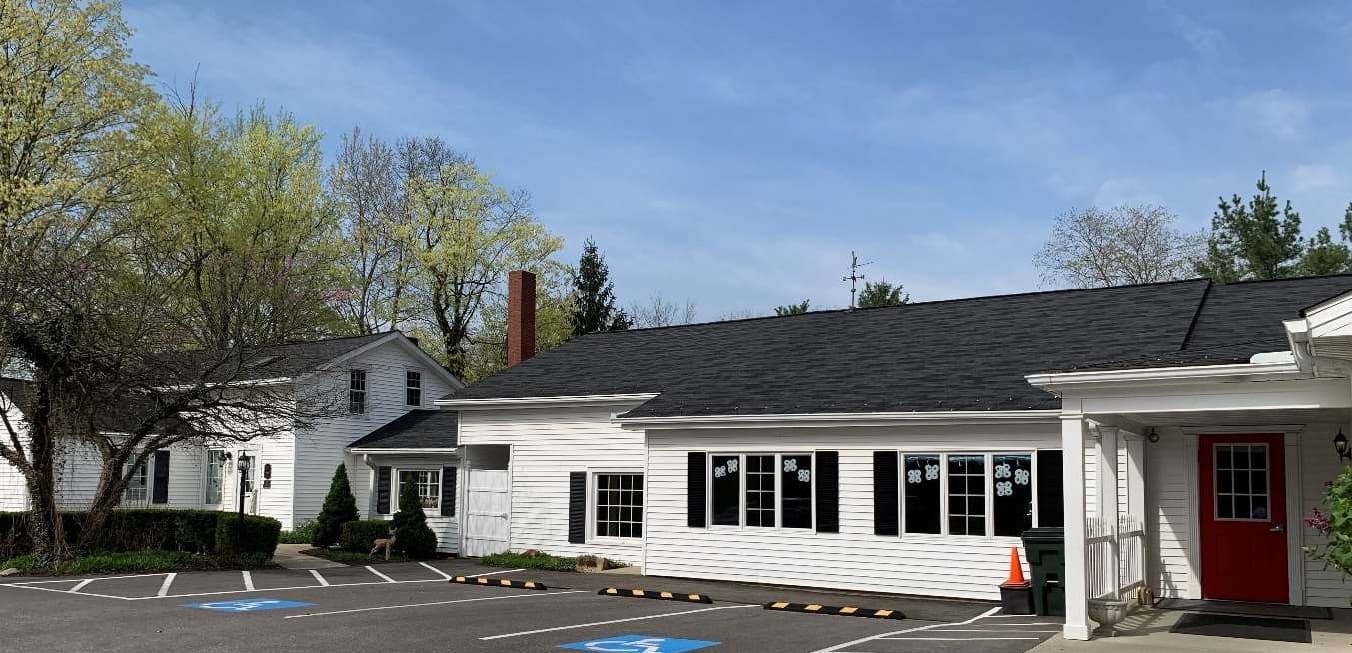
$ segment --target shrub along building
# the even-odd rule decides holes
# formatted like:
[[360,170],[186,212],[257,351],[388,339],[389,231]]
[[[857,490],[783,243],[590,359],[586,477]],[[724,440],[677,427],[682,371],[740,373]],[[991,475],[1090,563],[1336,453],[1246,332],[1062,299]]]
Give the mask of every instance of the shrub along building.
[[[453,504],[441,506],[442,482],[454,484],[454,473],[443,473],[443,464],[454,470],[455,450],[428,448],[426,439],[408,440],[420,446],[415,455],[387,447],[405,440],[385,441],[386,426],[414,424],[429,417],[432,424],[449,417],[453,427],[455,415],[435,412],[434,399],[464,385],[418,347],[417,343],[397,331],[370,335],[281,345],[261,351],[242,384],[267,384],[270,397],[289,395],[299,401],[318,396],[335,396],[342,405],[304,429],[291,428],[246,442],[198,442],[178,444],[156,452],[136,471],[124,493],[122,507],[200,508],[233,512],[239,509],[240,457],[251,458],[251,472],[243,480],[245,513],[274,517],[287,529],[317,517],[336,467],[345,462],[359,508],[367,517],[388,518],[391,514],[391,482],[417,483],[441,550],[455,552],[459,538],[452,518]],[[58,503],[66,509],[81,509],[89,503],[99,479],[99,454],[91,447],[75,445],[64,451]],[[27,511],[29,499],[21,472],[0,459],[0,511]],[[0,379],[0,409],[6,410],[12,422],[21,426],[28,406],[23,379]],[[117,438],[118,424],[100,425],[108,437]],[[355,441],[363,446],[356,454],[346,450]],[[435,455],[436,464],[424,464],[429,454]],[[390,477],[391,463],[399,472]],[[278,392],[279,386],[295,392]]]
[[[1301,546],[1321,543],[1300,521],[1341,466],[1332,443],[1352,410],[1352,275],[1228,284],[1198,280],[1127,287],[1030,293],[587,335],[532,358],[531,276],[512,273],[508,369],[436,402],[454,415],[411,417],[380,434],[391,469],[372,475],[377,482],[402,473],[398,456],[448,465],[454,450],[468,473],[459,485],[462,553],[536,549],[560,555],[597,554],[639,565],[648,574],[994,600],[1006,574],[1009,548],[1031,527],[1064,526],[1067,540],[1067,637],[1088,638],[1087,601],[1148,587],[1158,596],[1344,606],[1348,592],[1338,574],[1303,558]],[[1122,574],[1113,574],[1112,537],[1121,538]]]

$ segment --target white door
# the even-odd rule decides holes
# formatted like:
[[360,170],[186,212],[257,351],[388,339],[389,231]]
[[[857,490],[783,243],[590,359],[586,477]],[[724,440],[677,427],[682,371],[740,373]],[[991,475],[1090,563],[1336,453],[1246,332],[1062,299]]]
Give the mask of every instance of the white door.
[[466,514],[463,555],[470,557],[476,557],[509,551],[509,527],[510,497],[509,472],[505,470],[470,469],[466,502]]

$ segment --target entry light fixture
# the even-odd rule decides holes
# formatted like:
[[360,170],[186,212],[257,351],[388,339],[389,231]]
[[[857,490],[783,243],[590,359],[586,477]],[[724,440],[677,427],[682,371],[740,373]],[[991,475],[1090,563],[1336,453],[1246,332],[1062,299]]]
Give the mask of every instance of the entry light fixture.
[[1160,437],[1155,428],[1152,426],[1146,436],[1147,440],[1152,443],[1155,443],[1159,441]]
[[1333,440],[1333,445],[1339,457],[1340,463],[1346,460],[1352,460],[1352,447],[1349,446],[1349,441],[1347,437],[1340,428]]

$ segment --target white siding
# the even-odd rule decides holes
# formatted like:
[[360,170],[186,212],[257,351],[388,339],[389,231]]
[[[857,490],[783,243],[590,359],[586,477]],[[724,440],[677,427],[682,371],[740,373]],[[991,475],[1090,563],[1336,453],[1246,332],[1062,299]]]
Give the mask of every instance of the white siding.
[[[626,411],[629,407],[610,406],[563,409],[463,410],[460,415],[460,445],[511,445],[510,464],[512,496],[510,549],[516,552],[534,549],[557,555],[573,556],[587,554],[598,555],[632,564],[643,564],[642,540],[636,537],[630,542],[611,539],[601,540],[591,539],[585,544],[568,543],[569,491],[570,472],[622,471],[643,472],[645,453],[643,432],[623,430],[611,421],[611,414]],[[653,492],[649,481],[649,501]]]
[[[0,459],[0,511],[23,511],[28,509],[28,494],[26,484],[22,473],[6,460]],[[5,395],[0,395],[0,408],[5,410],[8,421],[18,429],[23,429],[23,417],[21,412]],[[8,431],[0,424],[0,436],[8,442]],[[20,436],[21,442],[25,443],[22,430]]]
[[[1322,503],[1326,483],[1333,480],[1343,469],[1343,465],[1333,450],[1332,441],[1338,429],[1337,425],[1310,425],[1301,436],[1301,452],[1300,515],[1302,519],[1310,514],[1316,506],[1327,514],[1329,508]],[[1345,581],[1340,572],[1306,556],[1303,562],[1306,604],[1334,608],[1347,608],[1352,594],[1352,585]],[[1327,539],[1315,531],[1302,525],[1302,546],[1323,546]]]
[[[453,455],[392,456],[373,455],[368,458],[371,466],[392,466],[391,511],[397,510],[397,482],[399,469],[441,470],[448,466],[457,468],[455,514],[443,514],[438,510],[424,509],[428,525],[437,536],[437,551],[445,553],[458,553],[460,540],[460,498],[463,494],[464,472],[457,457]],[[359,510],[365,519],[383,519],[392,520],[394,514],[382,515],[374,514],[374,505],[366,503],[370,495],[366,489],[369,485],[369,473],[372,468],[362,464],[361,457],[348,455],[349,481],[353,482],[353,477],[360,476],[363,491],[358,492],[355,483],[353,488]]]
[[[317,383],[329,383],[335,388],[342,403],[346,405],[349,369],[364,369],[367,374],[367,413],[321,420],[314,429],[296,433],[292,452],[276,451],[279,461],[286,457],[288,469],[274,464],[274,479],[294,479],[294,486],[283,491],[278,480],[274,480],[274,491],[279,495],[288,494],[294,498],[294,509],[282,520],[286,528],[313,519],[318,515],[336,467],[345,460],[345,447],[374,430],[417,408],[405,404],[405,371],[412,370],[422,371],[422,408],[433,409],[435,400],[449,393],[451,389],[439,376],[395,342],[389,342],[343,363],[341,371],[322,373]],[[363,471],[349,467],[349,478],[354,488],[367,486],[370,480]]]
[[[999,598],[998,585],[1007,577],[1010,546],[1021,546],[1018,537],[879,536],[874,534],[872,451],[897,449],[924,452],[1060,449],[1060,433],[1057,424],[1000,426],[861,428],[739,429],[688,431],[650,431],[649,440],[646,574],[979,599]],[[691,528],[687,526],[687,451],[768,452],[797,452],[812,450],[839,451],[839,534],[796,529],[726,528]]]

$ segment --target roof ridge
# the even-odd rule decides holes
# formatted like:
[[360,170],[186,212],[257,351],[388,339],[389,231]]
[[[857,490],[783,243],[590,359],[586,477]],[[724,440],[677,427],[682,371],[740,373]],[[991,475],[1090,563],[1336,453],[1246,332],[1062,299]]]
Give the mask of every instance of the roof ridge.
[[391,330],[366,334],[362,334],[339,336],[334,336],[309,340],[291,340],[271,345],[263,345],[266,346],[278,346],[297,345],[312,344],[326,342],[332,342],[349,339],[369,338],[372,337],[385,336],[396,333],[403,333],[400,329]]

